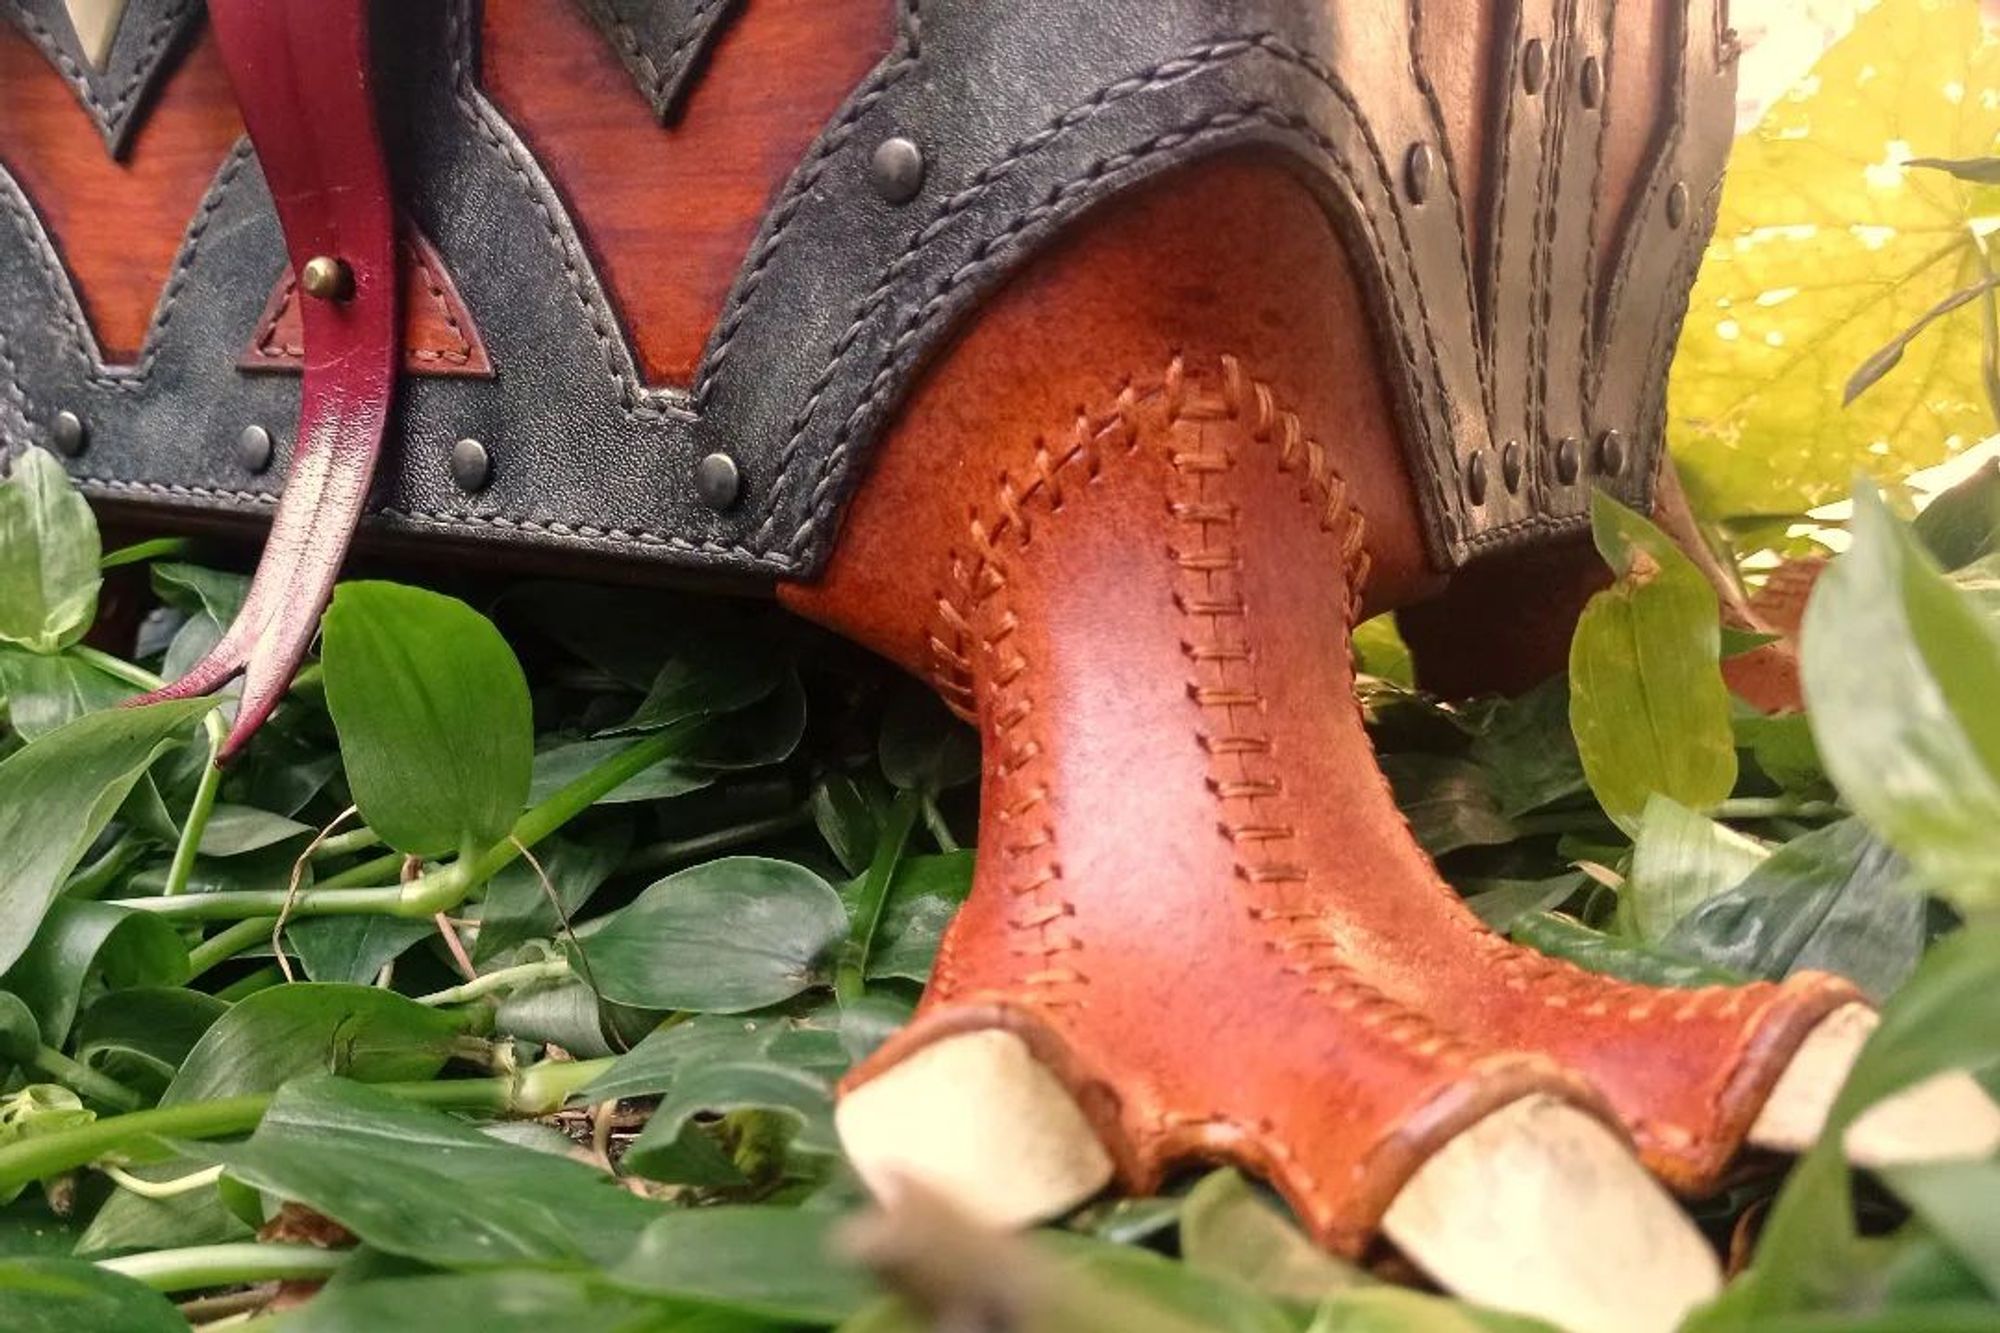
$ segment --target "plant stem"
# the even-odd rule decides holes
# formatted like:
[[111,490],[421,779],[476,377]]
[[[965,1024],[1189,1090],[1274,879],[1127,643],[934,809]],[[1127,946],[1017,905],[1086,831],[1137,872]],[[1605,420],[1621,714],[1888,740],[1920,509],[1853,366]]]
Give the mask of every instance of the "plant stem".
[[883,911],[892,878],[921,809],[922,795],[916,789],[900,790],[891,805],[869,867],[857,896],[849,938],[843,947],[835,978],[835,993],[843,1007],[859,999],[863,993],[868,954]]
[[652,843],[631,853],[619,868],[624,873],[661,870],[706,857],[807,825],[812,821],[809,807],[801,806],[792,810],[726,827],[693,837]]
[[224,1167],[217,1165],[169,1179],[155,1181],[136,1176],[112,1164],[104,1163],[100,1169],[118,1185],[129,1192],[151,1200],[169,1199],[213,1185],[222,1175]]
[[[0,1191],[81,1167],[112,1154],[129,1155],[133,1149],[152,1156],[159,1156],[161,1138],[206,1139],[250,1131],[261,1120],[273,1094],[260,1093],[135,1111],[0,1146]],[[563,1106],[573,1094],[612,1067],[613,1057],[584,1061],[543,1061],[512,1076],[487,1079],[462,1079],[376,1085],[383,1091],[413,1102],[444,1109],[524,1116],[545,1115]]]
[[268,964],[249,973],[215,992],[215,998],[232,1003],[283,982],[282,971],[274,964]]
[[108,850],[93,863],[75,873],[61,889],[61,896],[74,900],[93,899],[119,877],[123,872],[144,855],[145,848],[137,837],[128,832],[119,837]]
[[556,979],[568,976],[571,970],[567,959],[558,958],[497,969],[459,985],[418,997],[416,1003],[428,1006],[440,1006],[469,1002],[496,991],[529,984],[539,980]]
[[251,946],[268,941],[276,917],[252,917],[235,923],[198,944],[189,950],[190,972],[187,980],[192,980]]
[[1836,817],[1843,812],[1837,804],[1826,801],[1812,801],[1783,796],[1731,798],[1719,803],[1709,812],[1714,819],[1756,820],[1787,817],[1811,819]]
[[222,735],[220,728],[210,728],[209,733],[209,755],[184,822],[163,890],[163,896],[173,897],[184,893],[192,873],[201,840],[216,803],[222,775],[219,758]]
[[316,882],[315,887],[321,890],[379,887],[396,881],[406,858],[401,853],[389,852]]
[[[292,918],[333,915],[380,914],[419,919],[449,911],[520,855],[520,846],[532,847],[625,782],[676,752],[682,733],[672,727],[651,735],[601,763],[520,816],[509,838],[475,856],[463,857],[406,884],[347,889],[340,875],[293,897],[285,890],[247,890],[115,900],[119,906],[181,920],[236,920],[256,916],[274,917],[284,911]],[[401,864],[401,857],[383,857],[372,863],[392,869]]]
[[85,1097],[122,1112],[134,1110],[142,1104],[143,1098],[125,1085],[45,1045],[38,1045],[28,1064]]
[[380,836],[371,829],[364,826],[343,833],[322,839],[310,852],[310,859],[316,862],[366,850],[382,843]]
[[927,829],[941,852],[949,854],[961,851],[961,845],[956,839],[936,801],[934,794],[926,793],[923,799],[923,816]]
[[99,1267],[134,1279],[161,1292],[176,1292],[265,1281],[328,1277],[349,1260],[352,1250],[331,1250],[305,1244],[240,1242],[155,1251],[96,1261]]

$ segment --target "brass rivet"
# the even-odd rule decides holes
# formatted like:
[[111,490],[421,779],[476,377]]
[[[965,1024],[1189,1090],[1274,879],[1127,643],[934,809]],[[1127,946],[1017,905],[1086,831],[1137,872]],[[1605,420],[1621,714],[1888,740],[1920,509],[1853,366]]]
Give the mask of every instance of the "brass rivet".
[[1596,463],[1598,471],[1603,475],[1616,476],[1622,472],[1625,462],[1625,448],[1623,438],[1619,431],[1612,429],[1603,432],[1598,441]]
[[1467,459],[1465,478],[1465,484],[1468,497],[1474,505],[1484,504],[1487,490],[1487,468],[1484,449],[1475,452]]
[[88,443],[89,433],[86,424],[75,412],[65,409],[57,412],[52,421],[51,434],[54,445],[62,454],[75,458],[83,452]]
[[1565,436],[1558,442],[1555,453],[1555,463],[1557,476],[1560,483],[1566,485],[1572,484],[1576,481],[1580,468],[1580,444],[1574,436]]
[[1409,149],[1406,159],[1405,181],[1406,191],[1410,200],[1415,203],[1423,203],[1428,197],[1434,166],[1434,156],[1429,144],[1417,143]]
[[892,204],[903,204],[914,198],[921,188],[925,173],[925,162],[922,152],[912,140],[899,136],[884,140],[875,148],[870,161],[870,176],[872,184],[881,198]]
[[1526,44],[1522,53],[1521,75],[1524,91],[1530,96],[1540,94],[1545,84],[1547,67],[1545,46],[1540,38],[1532,38]]
[[260,425],[253,424],[244,427],[239,434],[236,444],[237,459],[243,468],[252,473],[261,473],[269,467],[274,457],[274,442],[268,430]]
[[740,472],[734,460],[727,453],[713,452],[701,459],[696,466],[694,480],[696,492],[704,505],[715,510],[726,510],[736,502],[740,488]]
[[1504,447],[1501,457],[1501,468],[1503,482],[1509,493],[1517,493],[1522,480],[1523,464],[1522,448],[1518,441],[1509,441]]
[[1665,215],[1669,226],[1676,229],[1682,226],[1686,218],[1689,199],[1687,185],[1683,182],[1677,181],[1669,190],[1665,205]]
[[1584,59],[1579,76],[1579,94],[1583,106],[1588,109],[1595,109],[1601,104],[1604,91],[1604,78],[1602,68],[1597,57],[1593,55]]
[[492,464],[488,449],[478,440],[467,436],[455,442],[450,452],[448,464],[450,474],[457,485],[466,492],[475,493],[484,489],[491,479]]
[[344,260],[331,256],[322,255],[310,258],[299,274],[299,285],[306,294],[317,299],[333,301],[344,300],[352,294],[354,283],[352,269]]

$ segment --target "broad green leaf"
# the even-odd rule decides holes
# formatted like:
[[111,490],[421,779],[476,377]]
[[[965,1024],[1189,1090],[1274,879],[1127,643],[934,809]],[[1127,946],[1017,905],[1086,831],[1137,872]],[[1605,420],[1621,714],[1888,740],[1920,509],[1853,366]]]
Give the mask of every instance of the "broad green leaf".
[[1992,1296],[2000,1298],[2000,1208],[2000,1160],[1904,1164],[1880,1171],[1888,1186],[1967,1264],[1976,1271]]
[[625,1191],[609,1175],[570,1159],[508,1145],[459,1120],[348,1079],[317,1077],[291,1082],[277,1094],[254,1134],[244,1143],[186,1145],[188,1154],[222,1164],[235,1178],[330,1217],[375,1249],[443,1267],[565,1266],[614,1263],[625,1256],[660,1208]]
[[0,698],[5,700],[7,722],[26,740],[32,741],[87,713],[110,708],[138,693],[134,687],[112,677],[77,656],[67,653],[47,655],[0,643]]
[[1445,1298],[1392,1287],[1376,1286],[1337,1294],[1323,1306],[1313,1326],[1313,1333],[1414,1333],[1556,1333],[1554,1327],[1538,1319],[1483,1309]]
[[74,1233],[70,1220],[53,1212],[42,1195],[36,1192],[0,1208],[0,1255],[7,1258],[56,1257],[67,1256],[74,1241]]
[[1501,844],[1513,841],[1519,835],[1513,824],[1499,812],[1486,772],[1480,765],[1455,757],[1421,753],[1383,755],[1380,763],[1415,838],[1433,858],[1465,847]]
[[1668,951],[1746,976],[1777,980],[1802,970],[1813,969],[1843,974],[1877,999],[1891,994],[1906,980],[1921,954],[1925,937],[1926,904],[1903,860],[1870,835],[1860,821],[1850,819],[1799,837],[1776,850],[1735,887],[1709,898],[1683,917],[1660,942]]
[[944,932],[971,890],[975,854],[964,851],[942,855],[906,857],[897,863],[867,960],[868,979],[896,977],[918,982],[927,981]]
[[1964,480],[1936,496],[1913,521],[1913,533],[1943,569],[1950,570],[1961,568],[2000,551],[2000,460],[1989,460]]
[[12,966],[29,944],[57,891],[153,760],[187,731],[195,718],[214,706],[211,700],[197,699],[84,715],[0,761],[0,971]]
[[1570,918],[1551,912],[1534,912],[1516,917],[1509,932],[1513,939],[1589,970],[1647,985],[1691,988],[1742,981],[1736,974],[1668,952],[1656,946],[1625,940],[1593,930]]
[[230,1008],[227,1003],[203,992],[183,988],[137,987],[109,992],[85,1008],[73,1030],[75,1058],[102,1071],[153,1100],[162,1093],[197,1041]]
[[1598,546],[1617,578],[1612,587],[1593,596],[1580,617],[1569,655],[1570,718],[1584,772],[1604,811],[1623,826],[1632,828],[1650,796],[1659,794],[1701,811],[1729,795],[1737,774],[1727,691],[1719,669],[1719,613],[1716,593],[1698,568],[1649,522],[1601,493],[1593,496],[1592,521]]
[[105,988],[170,985],[186,979],[189,967],[187,949],[169,923],[156,916],[97,902],[60,899],[54,902],[31,943],[0,983],[31,1005],[40,1022],[43,1042],[51,1046],[62,1047],[83,998]]
[[310,918],[289,923],[284,937],[307,975],[312,981],[372,985],[384,966],[415,944],[438,930],[434,922],[370,914]]
[[[733,1179],[715,1180],[706,1169],[713,1161],[706,1153],[689,1160],[684,1136],[695,1130],[695,1119],[751,1110],[778,1115],[791,1127],[790,1151],[831,1158],[837,1151],[832,1119],[833,1089],[828,1077],[767,1058],[739,1063],[709,1061],[681,1073],[626,1153],[623,1164],[630,1172],[669,1183],[700,1184],[740,1184],[743,1177],[732,1172]],[[688,1174],[689,1166],[701,1174]]]
[[719,1207],[670,1212],[648,1225],[628,1258],[607,1275],[621,1287],[754,1315],[823,1324],[839,1321],[857,1311],[877,1290],[872,1280],[834,1252],[833,1232],[840,1219],[820,1212],[776,1207]]
[[970,781],[979,774],[979,740],[970,727],[952,716],[933,692],[899,681],[886,711],[878,747],[878,758],[883,774],[894,787],[935,793]]
[[0,1260],[0,1327],[11,1333],[164,1333],[188,1333],[188,1322],[165,1297],[135,1280],[77,1260],[45,1257]]
[[250,806],[223,802],[216,806],[202,832],[199,848],[201,856],[225,858],[263,849],[314,832],[310,826],[275,813]]
[[281,1333],[782,1333],[770,1323],[715,1311],[692,1311],[685,1305],[617,1289],[590,1272],[500,1271],[404,1277],[332,1284],[277,1325]]
[[[537,752],[533,758],[529,800],[538,803],[640,741],[622,735],[562,743]],[[622,803],[668,799],[706,788],[714,782],[713,775],[693,768],[687,760],[671,757],[642,771],[603,797],[600,804]]]
[[1376,615],[1357,626],[1352,637],[1357,672],[1406,688],[1415,688],[1415,667],[1411,651],[1398,632],[1393,614]]
[[763,699],[777,689],[787,669],[784,655],[768,640],[710,624],[692,633],[659,670],[642,702],[627,721],[612,730],[621,733],[653,730],[698,717],[736,712]]
[[1770,854],[1761,844],[1666,797],[1657,795],[1648,799],[1636,829],[1631,870],[1620,893],[1620,906],[1635,938],[1648,943],[1659,942],[1689,911],[1740,882]]
[[20,454],[7,478],[0,482],[0,642],[18,645],[37,653],[54,653],[80,639],[94,619],[100,579],[100,544],[96,521],[59,462],[43,449],[31,448]]
[[1233,1169],[1222,1169],[1206,1175],[1187,1196],[1180,1214],[1181,1257],[1196,1271],[1237,1280],[1260,1291],[1289,1300],[1313,1304],[1335,1292],[1373,1282],[1364,1271],[1315,1245],[1280,1207],[1262,1197]]
[[228,625],[235,620],[248,594],[250,583],[249,576],[181,562],[154,563],[149,570],[153,589],[163,603],[191,614],[203,613],[219,625]]
[[1466,905],[1488,928],[1505,933],[1523,915],[1548,911],[1558,906],[1584,885],[1586,877],[1578,871],[1545,879],[1528,880],[1487,879],[1464,881],[1459,884]]
[[762,858],[732,857],[693,867],[655,883],[583,939],[589,971],[603,997],[637,1007],[719,1013],[742,1012],[785,1000],[821,980],[829,951],[845,936],[848,922],[837,893],[802,865]]
[[1977,440],[1994,427],[1981,386],[1979,316],[1972,306],[1948,314],[1912,342],[1898,366],[1844,410],[1838,386],[1943,298],[1980,278],[1976,234],[2000,214],[2000,190],[1903,164],[1917,157],[1970,157],[1991,152],[2000,130],[2000,40],[1980,19],[1978,0],[1883,0],[1819,61],[1799,91],[1775,103],[1755,131],[1738,140],[1724,184],[1715,237],[1695,288],[1669,387],[1676,458],[1695,474],[1719,513],[1799,510],[1839,497],[1858,468],[1892,480]]
[[588,1103],[666,1093],[682,1073],[710,1063],[760,1060],[791,1020],[715,1015],[698,1015],[660,1027],[644,1037],[633,1049],[619,1057],[611,1068],[578,1093],[579,1100]]
[[1515,698],[1476,702],[1462,710],[1475,733],[1469,755],[1484,768],[1500,813],[1510,819],[1587,791],[1588,787],[1569,722],[1569,683],[1566,675],[1557,675]]
[[40,1044],[40,1028],[34,1012],[19,996],[7,991],[0,991],[0,1060],[12,1064],[22,1064],[33,1058]]
[[169,1106],[269,1090],[300,1076],[324,1072],[368,1082],[424,1079],[434,1075],[446,1059],[464,1019],[373,987],[299,982],[261,991],[238,1002],[203,1033],[160,1101]]
[[362,817],[391,847],[410,855],[440,855],[503,840],[528,800],[533,753],[530,701],[524,675],[510,648],[489,621],[455,598],[382,581],[340,584],[323,621],[326,697],[339,737],[347,778]]
[[1822,575],[1805,617],[1802,676],[1815,738],[1829,775],[1855,812],[1915,866],[1937,892],[1965,908],[2000,903],[2000,708],[2000,635],[1941,574],[1868,486],[1856,491],[1852,547]]
[[879,784],[870,784],[878,793],[872,801],[870,792],[848,774],[835,772],[826,775],[814,786],[809,802],[815,826],[841,866],[850,875],[859,874],[866,869],[873,856],[881,822],[880,810],[886,805],[879,795]]

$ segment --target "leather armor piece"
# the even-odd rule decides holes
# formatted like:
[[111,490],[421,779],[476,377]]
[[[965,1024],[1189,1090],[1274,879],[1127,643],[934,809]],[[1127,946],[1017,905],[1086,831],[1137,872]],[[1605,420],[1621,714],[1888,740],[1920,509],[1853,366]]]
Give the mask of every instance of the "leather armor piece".
[[[689,386],[645,383],[583,239],[531,152],[480,89],[473,0],[434,5],[377,5],[377,81],[400,202],[440,253],[487,342],[493,378],[414,381],[401,397],[371,514],[377,529],[623,557],[756,580],[814,576],[830,553],[839,512],[911,379],[1019,266],[1089,210],[1159,174],[1210,155],[1260,148],[1290,160],[1347,242],[1371,310],[1419,504],[1428,559],[1440,569],[1582,524],[1593,484],[1644,505],[1659,444],[1666,361],[1707,225],[1727,135],[1730,52],[1715,0],[1696,0],[1663,30],[1659,131],[1635,165],[1630,202],[1604,205],[1603,74],[1615,54],[1609,7],[1527,0],[1495,10],[1506,33],[1470,121],[1481,129],[1480,166],[1461,160],[1418,46],[1428,6],[1369,10],[1265,0],[1114,0],[1088,5],[991,0],[902,0],[893,47],[830,120],[771,203]],[[72,465],[88,492],[107,499],[250,517],[272,501],[276,477],[243,474],[226,445],[246,423],[285,435],[293,412],[285,386],[240,370],[236,361],[285,262],[259,172],[242,151],[224,163],[197,215],[138,367],[105,366],[79,337],[75,298],[29,201],[3,190],[17,225],[0,233],[0,336],[7,339],[0,446],[46,441],[57,409],[74,409],[92,424],[90,449]],[[923,156],[919,191],[905,203],[884,198],[870,175],[871,155],[888,138],[908,138]],[[646,20],[721,49],[733,24],[693,31],[728,8],[660,4]],[[442,466],[453,440],[470,435],[495,459],[489,484],[468,494]],[[695,494],[696,467],[714,453],[729,457],[743,481],[731,504],[713,509]],[[604,2],[635,34],[627,55],[658,49],[630,20],[638,7]],[[1599,469],[1600,442],[1616,432],[1623,466]],[[667,81],[698,99],[692,64]]]
[[1211,164],[1136,196],[1064,242],[1011,288],[920,386],[890,439],[824,583],[784,587],[783,600],[921,672],[980,725],[986,762],[976,889],[947,936],[920,1019],[854,1077],[864,1082],[934,1040],[983,1025],[1016,1030],[1069,1086],[1133,1188],[1149,1188],[1179,1159],[1222,1156],[1269,1174],[1323,1241],[1355,1252],[1408,1171],[1475,1107],[1537,1088],[1589,1106],[1600,1091],[1656,1174],[1689,1193],[1714,1188],[1787,1060],[1816,1022],[1856,995],[1844,981],[1815,974],[1780,984],[1674,992],[1619,983],[1514,947],[1476,922],[1415,844],[1378,770],[1353,695],[1346,634],[1366,590],[1378,607],[1429,591],[1391,409],[1366,367],[1365,308],[1333,237],[1293,179],[1263,166]]
[[144,106],[203,17],[202,0],[127,0],[102,60],[93,62],[68,17],[63,0],[8,0],[9,17],[58,70],[114,155],[122,154],[139,124]]

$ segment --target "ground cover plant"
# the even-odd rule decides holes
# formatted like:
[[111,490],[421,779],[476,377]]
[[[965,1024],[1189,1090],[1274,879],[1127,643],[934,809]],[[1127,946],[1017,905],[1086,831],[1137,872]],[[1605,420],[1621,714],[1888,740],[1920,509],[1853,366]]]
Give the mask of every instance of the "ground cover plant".
[[[1230,1170],[1190,1176],[1162,1197],[1103,1204],[1006,1246],[969,1241],[941,1215],[875,1223],[831,1132],[832,1084],[907,1017],[972,870],[976,739],[917,687],[861,653],[758,604],[420,569],[367,570],[338,589],[313,662],[237,764],[208,763],[230,700],[118,707],[201,656],[242,601],[245,551],[164,537],[110,548],[54,459],[27,451],[0,489],[0,1330],[376,1332],[918,1330],[913,1297],[944,1302],[965,1327],[1133,1330],[1526,1330],[1541,1326],[1400,1286],[1309,1246],[1275,1198]],[[1483,920],[1534,946],[1604,972],[1677,987],[1830,968],[1884,1002],[1884,1020],[1812,1154],[1766,1165],[1696,1211],[1733,1277],[1693,1330],[1964,1330],[2000,1327],[2000,1161],[1849,1174],[1837,1132],[1871,1103],[1942,1068],[1967,1067],[2000,1088],[2000,471],[1989,464],[1914,515],[1898,487],[1854,489],[1848,549],[1819,581],[1804,629],[1805,716],[1765,716],[1728,696],[1719,663],[1761,641],[1723,628],[1708,582],[1646,519],[1600,500],[1594,533],[1616,581],[1585,613],[1566,674],[1517,699],[1439,700],[1416,691],[1392,628],[1372,622],[1357,637],[1373,736],[1415,834]],[[1890,481],[1987,420],[1996,337],[1985,245],[2000,74],[1968,4],[1888,0],[1751,143],[1725,198],[1719,265],[1703,277],[1674,394],[1693,490],[1713,501],[1725,554],[1796,550],[1799,517],[1869,465]],[[1864,193],[1802,195],[1825,219],[1788,218],[1771,186],[1812,167],[1826,130],[1863,174],[1890,138],[1927,157],[1920,214]],[[1879,301],[1846,291],[1907,233],[1931,235]],[[1743,368],[1707,343],[1810,346],[1805,361]],[[1835,363],[1868,415],[1839,417],[1808,392]],[[1815,225],[1800,257],[1741,235]],[[1863,77],[1891,55],[1937,79]]]

